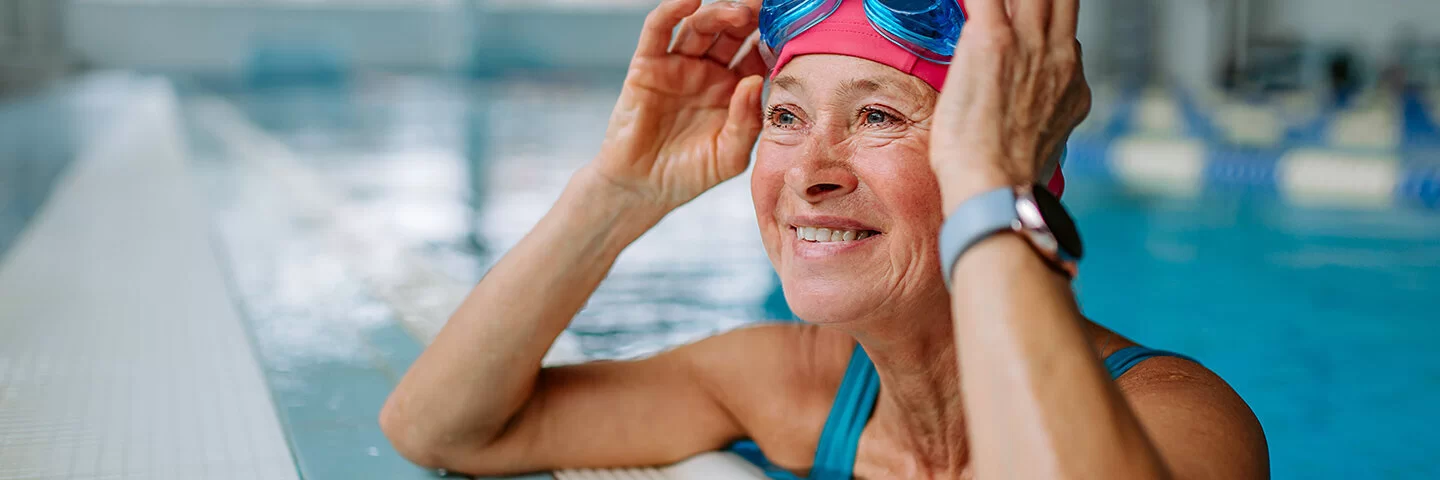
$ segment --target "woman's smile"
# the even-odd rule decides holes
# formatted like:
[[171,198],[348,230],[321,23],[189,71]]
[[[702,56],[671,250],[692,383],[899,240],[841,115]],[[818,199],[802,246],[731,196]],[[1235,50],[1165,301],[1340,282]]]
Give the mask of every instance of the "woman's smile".
[[[822,260],[832,258],[842,254],[858,252],[863,249],[868,250],[870,246],[881,240],[882,234],[871,231],[853,231],[829,230],[823,227],[797,227],[791,226],[791,230],[794,235],[788,240],[795,257],[804,260]],[[823,240],[805,238],[801,235],[823,235],[827,237]]]
[[841,254],[856,252],[880,241],[883,234],[880,230],[862,222],[841,216],[798,216],[792,218],[787,222],[789,234],[787,241],[796,257],[801,259],[816,260],[828,259]]

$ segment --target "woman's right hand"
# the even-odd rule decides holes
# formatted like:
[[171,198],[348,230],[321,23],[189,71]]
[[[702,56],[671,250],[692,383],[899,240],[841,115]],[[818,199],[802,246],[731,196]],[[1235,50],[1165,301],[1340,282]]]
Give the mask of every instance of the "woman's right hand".
[[[601,152],[588,170],[665,214],[718,184],[745,171],[762,123],[760,101],[766,67],[755,48],[730,68],[731,61],[757,26],[759,0],[723,1],[701,7],[701,0],[665,0],[647,17],[621,93],[611,117]],[[683,22],[678,34],[671,34]]]
[[[670,463],[702,451],[718,448],[743,431],[690,374],[687,360],[655,360],[644,363],[558,369],[542,375],[542,358],[608,273],[622,250],[666,213],[745,169],[761,124],[759,100],[765,66],[757,54],[748,54],[732,69],[727,65],[756,26],[758,0],[700,6],[700,0],[666,0],[648,17],[598,159],[577,174],[550,212],[491,268],[401,380],[381,413],[381,428],[399,452],[420,465],[480,474],[509,474],[565,466]],[[673,28],[687,18],[674,47],[670,47]],[[604,442],[601,438],[631,438],[626,442]]]

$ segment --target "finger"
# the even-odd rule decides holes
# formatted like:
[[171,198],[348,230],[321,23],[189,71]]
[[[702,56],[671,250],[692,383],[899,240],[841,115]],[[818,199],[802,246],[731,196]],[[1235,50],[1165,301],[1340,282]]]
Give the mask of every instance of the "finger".
[[645,20],[636,50],[636,56],[652,56],[665,54],[670,45],[675,27],[683,19],[699,8],[700,0],[666,0],[649,13]]
[[[747,20],[744,24],[730,27],[721,32],[716,41],[706,53],[707,57],[719,63],[731,66],[737,55],[743,49],[750,36],[758,30],[758,19],[755,14],[747,12],[746,16]],[[740,9],[749,9],[742,4],[735,3]]]
[[1074,57],[1075,67],[1075,79],[1088,85],[1088,81],[1085,74],[1083,51],[1083,46],[1077,39],[1071,38],[1066,43],[1071,46]]
[[762,6],[763,0],[729,0],[733,3],[737,3],[742,4],[748,7],[753,11],[758,13]]
[[744,171],[749,164],[750,156],[762,127],[761,108],[761,93],[763,89],[764,77],[756,75],[746,77],[738,83],[731,97],[726,123],[718,139],[717,170],[722,178],[728,179]]
[[727,66],[731,66],[744,43],[744,37],[736,38],[726,34],[721,34],[710,48],[705,54],[707,58]]
[[695,16],[691,16],[683,20],[677,29],[672,45],[668,49],[668,53],[676,53],[689,56],[697,56],[712,45],[716,38],[716,33],[711,33],[707,35],[697,32]]
[[967,23],[977,23],[995,25],[1008,25],[1009,21],[1006,15],[1006,10],[1002,0],[967,0],[965,3],[966,12],[968,16]]
[[1047,42],[1049,38],[1048,33],[1054,0],[1009,0],[1010,19],[1019,40],[1024,44],[1035,44]]
[[729,67],[739,75],[745,77],[756,75],[767,76],[770,69],[760,50],[758,31],[746,39],[740,51]]
[[1093,93],[1090,88],[1086,74],[1083,59],[1083,48],[1078,40],[1072,40],[1074,48],[1075,60],[1075,71],[1072,81],[1081,92],[1080,109],[1079,119],[1076,123],[1077,126],[1089,116],[1093,107]]
[[739,28],[753,22],[754,13],[743,5],[730,2],[718,2],[703,7],[683,21],[670,52],[690,56],[702,56],[714,45],[722,33],[732,28]]
[[1075,39],[1078,27],[1078,20],[1079,0],[1052,0],[1054,4],[1050,28],[1050,35],[1051,43],[1055,45],[1068,45],[1071,40]]

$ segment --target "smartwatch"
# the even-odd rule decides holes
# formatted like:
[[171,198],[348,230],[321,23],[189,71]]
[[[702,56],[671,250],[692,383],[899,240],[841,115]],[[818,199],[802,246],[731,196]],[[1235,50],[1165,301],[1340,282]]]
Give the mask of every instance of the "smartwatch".
[[1077,263],[1083,254],[1083,247],[1073,219],[1056,197],[1042,186],[1003,187],[986,192],[966,201],[947,217],[940,235],[940,252],[946,286],[950,286],[955,264],[968,249],[982,240],[998,233],[1011,232],[1020,234],[1051,267],[1072,279],[1077,271]]

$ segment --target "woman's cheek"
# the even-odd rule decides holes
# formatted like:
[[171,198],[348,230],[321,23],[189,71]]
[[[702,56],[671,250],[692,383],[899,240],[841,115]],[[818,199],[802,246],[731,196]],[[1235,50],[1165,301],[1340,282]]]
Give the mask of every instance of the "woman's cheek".
[[928,150],[923,143],[910,139],[891,142],[886,149],[867,149],[864,158],[859,158],[856,164],[862,179],[874,179],[866,183],[888,210],[906,225],[926,226],[925,230],[930,230],[929,224],[939,225],[941,202],[938,183],[929,165]]
[[784,175],[786,168],[784,158],[784,149],[772,144],[762,143],[758,146],[751,178],[752,200],[754,204],[757,221],[765,246],[772,254],[776,253],[779,238],[776,225],[776,212],[780,196],[784,188]]
[[757,147],[755,160],[751,178],[752,196],[759,215],[763,209],[763,216],[769,216],[773,211],[776,199],[784,185],[784,174],[787,166],[783,156],[785,149],[768,143],[762,143]]

